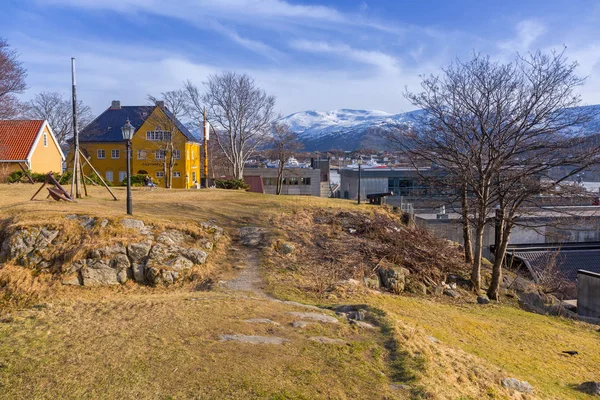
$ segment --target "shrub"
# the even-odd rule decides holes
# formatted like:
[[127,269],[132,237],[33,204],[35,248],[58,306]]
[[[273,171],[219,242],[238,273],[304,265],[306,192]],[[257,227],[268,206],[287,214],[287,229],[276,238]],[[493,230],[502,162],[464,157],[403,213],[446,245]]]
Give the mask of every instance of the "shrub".
[[[136,175],[132,175],[130,178],[131,180],[131,186],[144,186],[145,182],[144,180],[146,175],[144,174],[140,174]],[[121,182],[121,186],[126,186],[127,184],[126,179],[125,179]]]
[[21,171],[16,171],[9,174],[7,179],[8,183],[14,183],[19,182],[24,175],[25,174]]
[[238,190],[240,189],[247,190],[249,189],[249,185],[244,182],[243,180],[239,179],[229,179],[225,180],[217,179],[216,178],[215,183],[216,188],[225,189],[231,189]]

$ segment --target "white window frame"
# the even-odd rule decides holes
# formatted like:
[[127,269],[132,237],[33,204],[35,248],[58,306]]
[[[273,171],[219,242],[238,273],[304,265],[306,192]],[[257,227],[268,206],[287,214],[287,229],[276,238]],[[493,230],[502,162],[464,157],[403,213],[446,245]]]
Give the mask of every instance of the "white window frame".
[[106,157],[106,151],[103,149],[98,149],[97,152],[97,158],[100,159],[105,159]]
[[149,141],[170,141],[171,137],[171,131],[155,130],[153,131],[147,131],[146,134],[146,140]]
[[138,150],[137,155],[137,159],[140,160],[145,160],[147,156],[147,154],[146,150]]
[[173,159],[178,160],[182,159],[181,158],[181,151],[176,149],[174,149],[172,155],[173,153]]
[[155,175],[156,175],[156,178],[164,178],[164,171],[157,171]]
[[178,171],[173,171],[173,177],[175,178],[179,178],[181,177],[181,173]]
[[48,147],[48,136],[46,132],[44,132],[43,135],[43,141],[44,147]]
[[155,153],[155,159],[158,160],[164,160],[166,157],[166,150],[156,150]]
[[[111,159],[120,159],[120,150],[118,149],[111,149]],[[115,155],[116,153],[116,157]]]
[[192,171],[192,182],[196,182],[197,181],[196,178],[196,172],[194,171]]
[[[112,183],[114,179],[114,174],[112,170],[107,170],[105,173],[105,179],[110,182]],[[109,179],[109,175],[110,173],[110,177]]]

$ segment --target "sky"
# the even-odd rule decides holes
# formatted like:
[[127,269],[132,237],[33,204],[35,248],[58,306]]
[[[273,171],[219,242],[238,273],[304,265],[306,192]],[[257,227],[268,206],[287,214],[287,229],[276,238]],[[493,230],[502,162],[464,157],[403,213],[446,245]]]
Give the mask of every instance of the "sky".
[[436,74],[455,59],[467,59],[476,51],[508,63],[519,53],[538,50],[548,51],[566,49],[567,58],[580,64],[576,72],[588,79],[580,91],[584,104],[600,104],[600,2],[573,0],[455,0],[211,0],[0,0],[3,17],[0,33],[17,51],[28,72],[28,90],[21,96],[24,101],[43,91],[54,91],[71,96],[70,58],[76,57],[78,97],[98,114],[110,106],[111,100],[120,100],[123,105],[147,105],[147,96],[179,88],[188,79],[200,87],[210,75],[226,70],[247,73],[268,93],[277,96],[277,112],[286,115],[303,110],[364,109],[399,113],[415,109],[404,97],[405,90],[418,91],[422,75]]

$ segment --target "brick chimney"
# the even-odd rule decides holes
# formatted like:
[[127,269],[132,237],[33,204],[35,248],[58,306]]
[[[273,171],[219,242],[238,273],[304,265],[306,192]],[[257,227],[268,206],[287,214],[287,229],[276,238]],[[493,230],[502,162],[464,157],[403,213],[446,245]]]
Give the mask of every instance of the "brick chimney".
[[119,100],[113,100],[111,104],[110,110],[111,109],[121,109],[121,104]]
[[165,105],[164,101],[156,101],[156,106],[161,107],[159,108],[164,108],[165,106]]

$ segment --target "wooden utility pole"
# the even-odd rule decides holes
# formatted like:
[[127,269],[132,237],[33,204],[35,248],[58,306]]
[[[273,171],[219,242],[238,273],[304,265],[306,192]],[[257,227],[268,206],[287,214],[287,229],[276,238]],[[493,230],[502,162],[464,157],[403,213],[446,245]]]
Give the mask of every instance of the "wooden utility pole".
[[204,107],[203,111],[204,121],[204,126],[203,149],[203,174],[204,178],[203,186],[208,189],[209,186],[208,163],[208,145],[210,126],[207,120],[206,115],[206,110]]
[[71,197],[73,194],[73,186],[75,186],[75,198],[81,198],[81,177],[82,173],[80,160],[79,156],[80,152],[79,145],[79,139],[77,115],[76,81],[75,66],[75,58],[71,58],[72,74],[72,112],[74,139],[74,143],[73,174],[71,186]]

